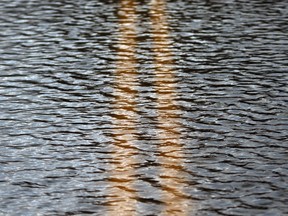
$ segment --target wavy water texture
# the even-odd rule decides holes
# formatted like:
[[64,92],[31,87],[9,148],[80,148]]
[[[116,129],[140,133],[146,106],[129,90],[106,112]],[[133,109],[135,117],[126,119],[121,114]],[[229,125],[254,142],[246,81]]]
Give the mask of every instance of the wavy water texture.
[[104,215],[118,211],[133,215],[167,215],[171,214],[196,215],[288,215],[287,198],[288,167],[287,163],[288,93],[287,85],[288,50],[288,3],[284,0],[273,1],[265,0],[192,0],[136,0],[77,0],[0,0],[0,215]]

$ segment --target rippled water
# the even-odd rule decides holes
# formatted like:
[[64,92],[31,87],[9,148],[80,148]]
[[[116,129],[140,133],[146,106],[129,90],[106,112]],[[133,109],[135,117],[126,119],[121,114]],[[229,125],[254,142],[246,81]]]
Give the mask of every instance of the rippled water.
[[288,74],[288,1],[251,0],[205,0],[186,1],[182,0],[123,1],[101,0],[53,0],[0,0],[0,203],[0,215],[113,215],[135,215],[256,215],[288,215],[288,143]]

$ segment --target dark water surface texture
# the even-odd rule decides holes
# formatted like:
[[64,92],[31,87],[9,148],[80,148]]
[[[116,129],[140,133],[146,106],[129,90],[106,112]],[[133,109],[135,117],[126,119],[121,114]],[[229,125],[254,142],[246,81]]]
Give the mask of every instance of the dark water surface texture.
[[288,10],[288,1],[254,0],[250,1],[238,0],[149,0],[144,1],[122,0],[0,0],[0,215],[148,215],[254,215],[288,216]]

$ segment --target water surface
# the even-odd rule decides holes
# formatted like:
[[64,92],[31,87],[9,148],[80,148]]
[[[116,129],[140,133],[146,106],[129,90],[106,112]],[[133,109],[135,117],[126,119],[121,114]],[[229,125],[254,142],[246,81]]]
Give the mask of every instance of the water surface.
[[163,0],[142,1],[124,0],[119,1],[89,0],[72,1],[67,0],[1,0],[0,8],[0,215],[112,215],[116,211],[125,215],[287,215],[288,149],[287,143],[288,113],[288,76],[287,1],[252,1],[214,0],[205,1]]

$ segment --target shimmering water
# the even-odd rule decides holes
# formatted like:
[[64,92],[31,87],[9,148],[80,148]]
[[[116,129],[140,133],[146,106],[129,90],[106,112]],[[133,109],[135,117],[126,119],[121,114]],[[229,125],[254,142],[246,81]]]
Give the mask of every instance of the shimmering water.
[[0,215],[116,215],[181,215],[288,215],[288,132],[288,21],[288,2],[263,0],[197,0],[193,1],[175,0],[118,1],[90,0],[0,0]]

